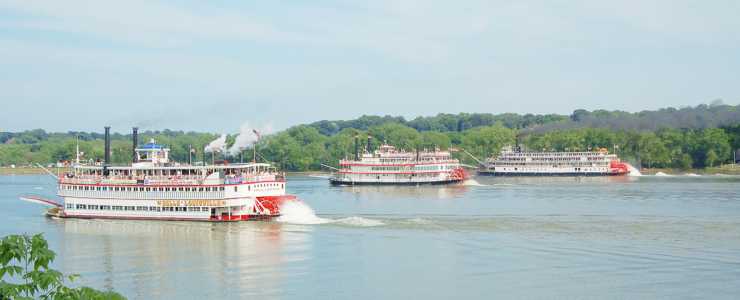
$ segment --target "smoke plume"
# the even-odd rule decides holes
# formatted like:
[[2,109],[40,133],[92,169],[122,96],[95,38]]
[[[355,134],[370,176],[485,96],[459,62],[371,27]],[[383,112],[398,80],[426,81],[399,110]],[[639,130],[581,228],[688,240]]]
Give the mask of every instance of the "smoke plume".
[[208,144],[205,148],[205,152],[222,152],[226,150],[226,141],[227,135],[223,133],[220,137],[215,140],[214,140]]
[[235,140],[234,144],[228,149],[229,155],[235,156],[239,154],[239,152],[245,149],[258,140],[258,137],[255,131],[259,132],[259,134],[263,136],[268,134],[272,132],[272,127],[268,124],[263,126],[259,129],[250,125],[249,122],[244,122],[240,127],[240,131],[238,135]]

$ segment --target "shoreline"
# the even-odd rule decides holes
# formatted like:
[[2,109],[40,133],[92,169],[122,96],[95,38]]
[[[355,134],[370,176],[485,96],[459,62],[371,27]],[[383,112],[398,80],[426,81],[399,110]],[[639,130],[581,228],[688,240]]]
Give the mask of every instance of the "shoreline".
[[[660,172],[669,175],[689,175],[693,174],[702,175],[713,175],[717,174],[728,175],[740,175],[740,165],[726,165],[719,167],[713,167],[701,169],[689,169],[685,170],[677,169],[655,168],[644,168],[639,171],[645,175],[654,175]],[[14,168],[4,167],[0,167],[0,175],[43,175],[47,174],[42,168],[34,167],[18,167]],[[330,174],[330,172],[322,171],[286,171],[286,175],[301,175],[305,176],[316,175],[325,175]],[[65,171],[70,168],[55,168],[47,168],[56,174]]]
[[[36,167],[18,167],[14,168],[6,167],[0,167],[0,175],[44,175],[48,173],[44,169]],[[52,168],[46,168],[56,174],[69,168],[60,168],[54,167]]]

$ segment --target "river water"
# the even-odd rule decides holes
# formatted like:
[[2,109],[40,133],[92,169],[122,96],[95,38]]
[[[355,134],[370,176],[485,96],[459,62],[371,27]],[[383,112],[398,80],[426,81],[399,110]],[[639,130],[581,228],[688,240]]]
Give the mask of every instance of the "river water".
[[58,256],[53,265],[64,272],[83,275],[79,283],[101,289],[113,289],[132,299],[212,299],[223,298],[336,299],[565,298],[740,298],[740,177],[718,176],[651,176],[608,178],[478,178],[464,185],[408,187],[331,187],[323,177],[289,176],[288,190],[307,204],[287,206],[280,222],[210,223],[52,219],[43,216],[41,206],[17,200],[19,194],[54,195],[54,181],[45,176],[0,176],[0,234],[43,232]]

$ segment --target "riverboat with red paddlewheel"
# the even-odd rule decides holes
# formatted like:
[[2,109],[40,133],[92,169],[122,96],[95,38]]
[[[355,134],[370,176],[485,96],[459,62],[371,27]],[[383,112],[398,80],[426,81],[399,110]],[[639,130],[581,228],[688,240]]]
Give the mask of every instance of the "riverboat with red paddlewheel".
[[370,136],[364,152],[360,155],[357,137],[355,141],[355,159],[342,159],[329,179],[331,184],[336,185],[410,185],[433,184],[445,184],[458,183],[468,179],[469,175],[457,159],[452,158],[449,151],[443,151],[435,147],[431,150],[425,149],[418,149],[414,152],[400,150],[393,146],[383,143],[378,149],[373,151]]
[[48,215],[65,218],[155,220],[200,221],[222,222],[226,221],[267,220],[280,216],[280,205],[286,201],[298,201],[295,196],[287,195],[285,176],[269,164],[256,162],[233,164],[228,163],[205,165],[205,159],[202,165],[181,164],[170,160],[168,147],[157,143],[153,140],[143,145],[138,145],[138,135],[135,127],[133,133],[133,157],[131,165],[120,166],[110,165],[110,127],[105,127],[105,161],[97,164],[80,164],[78,159],[69,172],[58,175],[58,196],[63,199],[62,203],[34,196],[23,197],[29,201],[56,206],[48,211]]
[[487,159],[478,172],[479,175],[500,176],[622,176],[630,174],[630,166],[619,159],[617,155],[610,153],[604,147],[593,151],[569,152],[537,152],[523,151],[519,148],[505,147],[498,156]]

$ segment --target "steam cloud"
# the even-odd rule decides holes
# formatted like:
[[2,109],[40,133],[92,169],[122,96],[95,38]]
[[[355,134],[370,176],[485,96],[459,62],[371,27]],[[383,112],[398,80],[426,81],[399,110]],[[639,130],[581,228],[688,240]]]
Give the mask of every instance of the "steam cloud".
[[222,152],[226,150],[226,141],[227,135],[223,133],[220,137],[215,140],[214,140],[208,144],[205,148],[205,152]]
[[240,132],[236,138],[234,144],[228,149],[229,155],[235,156],[239,154],[239,152],[246,148],[258,140],[257,135],[252,131],[254,130],[258,131],[263,136],[268,134],[272,132],[272,127],[268,124],[258,129],[254,127],[250,126],[249,122],[244,122],[240,127]]

